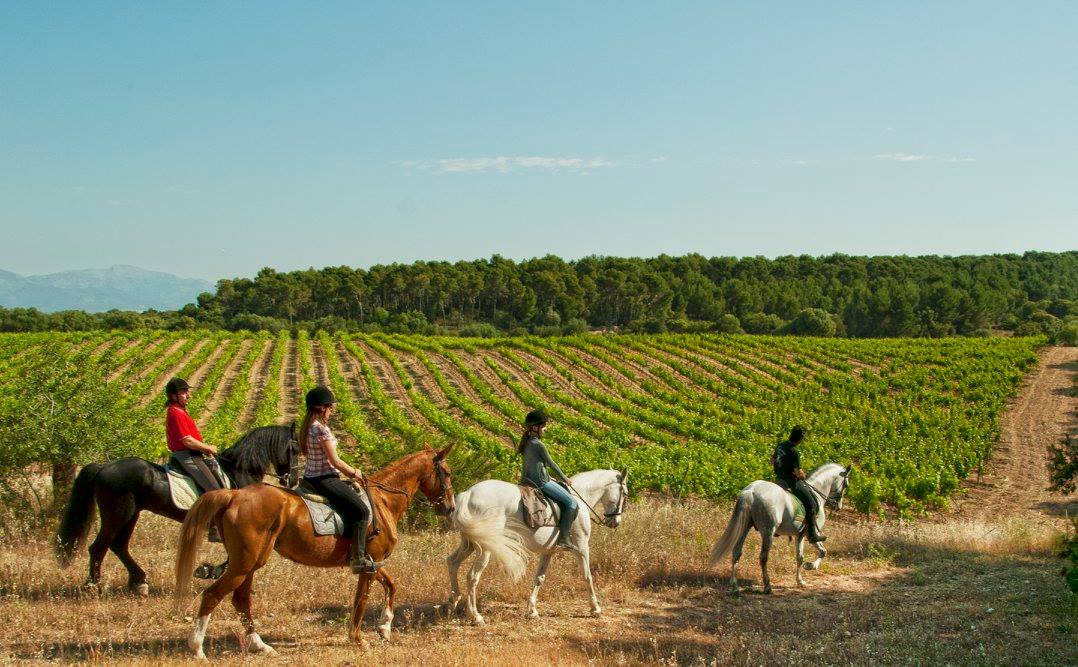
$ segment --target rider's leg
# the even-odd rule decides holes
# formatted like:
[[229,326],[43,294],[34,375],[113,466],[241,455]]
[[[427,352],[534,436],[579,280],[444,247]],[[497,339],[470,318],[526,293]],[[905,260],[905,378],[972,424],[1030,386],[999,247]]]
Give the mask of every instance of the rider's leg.
[[177,461],[185,472],[193,479],[198,487],[204,492],[223,488],[200,452],[185,451],[173,452],[173,459]]
[[319,490],[329,497],[333,506],[352,527],[352,538],[350,564],[354,573],[369,573],[375,570],[373,562],[366,553],[367,525],[370,513],[358,492],[352,485],[337,477],[328,477],[317,482]]
[[556,544],[561,547],[572,548],[570,541],[571,531],[578,512],[577,503],[565,488],[552,481],[541,486],[541,491],[549,498],[559,505],[561,511],[559,523],[559,533]]
[[794,488],[793,492],[802,502],[805,508],[807,533],[810,542],[816,543],[824,541],[827,538],[818,532],[816,520],[818,513],[818,506],[815,494],[811,490],[803,480],[798,480]]

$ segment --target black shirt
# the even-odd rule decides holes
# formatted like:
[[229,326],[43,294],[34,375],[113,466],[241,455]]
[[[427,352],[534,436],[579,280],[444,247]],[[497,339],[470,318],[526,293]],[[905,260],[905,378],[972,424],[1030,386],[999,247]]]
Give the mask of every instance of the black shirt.
[[781,442],[776,448],[773,463],[775,475],[777,479],[786,483],[791,489],[797,481],[793,471],[801,467],[800,462],[800,456],[796,445],[788,440]]

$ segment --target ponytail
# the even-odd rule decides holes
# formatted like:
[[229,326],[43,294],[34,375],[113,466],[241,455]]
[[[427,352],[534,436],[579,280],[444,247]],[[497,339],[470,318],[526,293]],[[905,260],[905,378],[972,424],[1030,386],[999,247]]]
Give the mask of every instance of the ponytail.
[[525,429],[518,443],[517,449],[517,453],[522,455],[529,439],[535,434],[535,425],[530,425],[525,427]]
[[302,421],[298,440],[302,452],[304,456],[308,456],[308,448],[309,428],[313,420],[319,416],[318,408],[308,408]]

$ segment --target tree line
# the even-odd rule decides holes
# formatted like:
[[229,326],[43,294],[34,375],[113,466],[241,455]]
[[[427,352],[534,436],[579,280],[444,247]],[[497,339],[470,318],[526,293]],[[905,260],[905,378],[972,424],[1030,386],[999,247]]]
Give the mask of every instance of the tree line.
[[220,279],[215,291],[176,311],[85,313],[78,311],[44,314],[31,309],[0,309],[0,331],[209,327],[252,330],[311,329],[483,335],[556,334],[597,330],[646,331],[707,331],[861,337],[986,335],[992,330],[1066,337],[1078,318],[1078,251],[953,257],[858,256],[708,257],[697,254],[648,258],[590,257],[569,261],[550,255],[518,262],[499,256],[473,261],[396,263],[363,269],[343,266],[287,272],[264,268],[254,278]]

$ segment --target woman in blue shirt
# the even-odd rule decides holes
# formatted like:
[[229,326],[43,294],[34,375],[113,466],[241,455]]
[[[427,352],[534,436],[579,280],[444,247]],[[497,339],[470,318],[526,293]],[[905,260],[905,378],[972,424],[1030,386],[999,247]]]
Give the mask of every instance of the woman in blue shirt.
[[[558,505],[560,509],[559,533],[555,547],[572,549],[569,539],[572,526],[578,511],[578,505],[567,489],[570,484],[568,479],[558,466],[552,461],[541,439],[549,417],[541,410],[535,410],[527,414],[524,423],[525,429],[518,446],[518,451],[524,458],[522,477],[525,483],[535,486],[548,498]],[[565,488],[552,480],[547,472],[548,466],[566,484]]]

